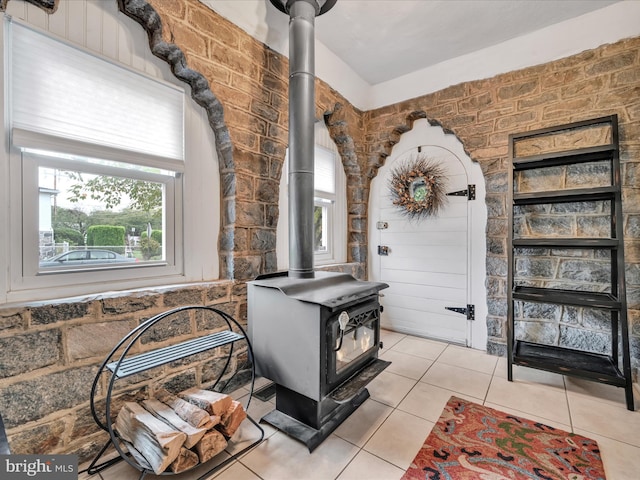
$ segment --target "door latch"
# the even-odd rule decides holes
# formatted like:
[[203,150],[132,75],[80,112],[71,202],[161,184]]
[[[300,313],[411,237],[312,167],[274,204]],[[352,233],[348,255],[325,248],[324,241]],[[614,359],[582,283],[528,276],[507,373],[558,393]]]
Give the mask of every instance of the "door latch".
[[384,256],[388,256],[390,250],[388,246],[380,246],[379,244],[378,249],[378,255]]

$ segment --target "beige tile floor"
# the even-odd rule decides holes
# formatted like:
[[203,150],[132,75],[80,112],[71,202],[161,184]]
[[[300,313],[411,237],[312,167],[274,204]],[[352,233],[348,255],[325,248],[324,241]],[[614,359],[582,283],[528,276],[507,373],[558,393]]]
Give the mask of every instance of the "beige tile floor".
[[[371,397],[342,424],[311,455],[304,445],[265,424],[265,440],[221,470],[204,478],[220,480],[304,480],[308,479],[329,480],[395,480],[401,477],[434,425],[450,396],[454,395],[590,437],[598,441],[601,451],[608,480],[631,480],[640,478],[640,410],[632,413],[626,409],[622,389],[522,367],[514,367],[514,382],[506,380],[507,359],[494,357],[478,351],[383,330],[382,337],[385,346],[381,357],[394,362],[368,386]],[[82,480],[132,480],[139,478],[139,472],[123,461],[93,476],[81,475]],[[253,397],[249,412],[256,420],[275,407],[271,402],[261,402]],[[240,444],[255,437],[257,430],[247,421],[234,439]],[[172,477],[178,480],[192,480],[201,476],[211,465]],[[148,474],[145,479],[162,478]],[[636,401],[640,408],[640,397]]]

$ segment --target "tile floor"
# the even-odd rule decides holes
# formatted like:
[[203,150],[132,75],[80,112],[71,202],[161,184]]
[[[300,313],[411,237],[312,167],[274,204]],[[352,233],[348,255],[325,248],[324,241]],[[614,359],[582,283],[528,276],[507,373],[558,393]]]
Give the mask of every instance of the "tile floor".
[[[371,397],[310,455],[304,445],[265,424],[265,440],[221,470],[204,478],[220,480],[304,480],[308,479],[329,480],[395,480],[401,477],[429,433],[450,396],[454,395],[590,437],[599,442],[608,480],[630,480],[640,478],[640,411],[632,412],[626,410],[623,389],[515,366],[513,383],[506,380],[506,358],[497,358],[478,351],[383,330],[382,337],[385,347],[380,357],[393,361],[391,365],[368,386]],[[123,461],[96,475],[80,474],[82,480],[132,480],[139,478],[139,472]],[[273,404],[252,398],[249,413],[257,420],[274,408]],[[236,433],[238,445],[249,444],[258,431],[248,422]],[[212,466],[205,467],[172,477],[178,480],[194,480]],[[159,477],[147,474],[146,479],[152,480]],[[640,397],[635,400],[640,408]]]

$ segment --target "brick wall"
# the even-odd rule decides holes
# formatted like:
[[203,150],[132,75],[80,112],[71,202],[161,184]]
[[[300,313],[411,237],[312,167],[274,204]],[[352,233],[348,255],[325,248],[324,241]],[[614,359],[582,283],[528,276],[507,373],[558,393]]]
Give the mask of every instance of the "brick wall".
[[[161,17],[161,30],[144,19],[150,14],[134,6],[134,2],[123,2],[133,17],[141,22],[153,38],[178,45],[184,54],[189,67],[203,75],[209,83],[211,90],[224,106],[224,121],[229,132],[231,156],[225,160],[221,176],[223,180],[223,237],[220,242],[223,274],[242,280],[255,278],[259,273],[272,272],[278,268],[275,254],[279,183],[288,141],[288,59],[268,48],[200,3],[192,0],[178,0],[171,2],[152,0],[150,4]],[[325,118],[328,128],[340,151],[347,176],[348,192],[348,262],[363,263],[357,268],[362,271],[366,257],[366,203],[368,196],[368,180],[363,174],[363,117],[342,96],[322,82],[316,81],[316,119]],[[233,258],[233,265],[229,265],[229,258]]]
[[[224,281],[210,285],[194,286],[113,297],[53,301],[45,305],[25,305],[0,309],[0,409],[7,424],[12,449],[16,453],[78,453],[87,460],[105,440],[89,414],[88,399],[91,382],[105,354],[128,328],[166,308],[194,303],[220,306],[240,320],[246,321],[246,291],[242,281],[276,269],[275,248],[278,188],[287,140],[287,59],[267,48],[195,0],[119,0],[121,10],[141,23],[149,33],[153,52],[171,62],[177,75],[190,82],[194,98],[207,110],[216,138],[221,170],[223,204],[221,237],[219,244]],[[458,137],[473,160],[480,163],[485,177],[489,215],[487,229],[488,351],[498,354],[504,353],[506,301],[506,235],[507,141],[509,133],[617,113],[620,120],[628,288],[634,364],[637,368],[640,358],[640,192],[637,186],[640,164],[640,37],[605,46],[554,62],[482,80],[455,85],[435,93],[368,112],[360,112],[325,82],[316,81],[316,116],[324,118],[340,152],[348,180],[348,265],[332,267],[354,273],[358,278],[366,277],[367,213],[370,182],[402,134],[410,129],[414,119],[425,118]],[[207,379],[204,363],[169,371],[166,379],[193,374],[190,380]],[[202,333],[191,319],[180,332],[185,338]],[[129,393],[134,396],[145,391],[144,383]]]

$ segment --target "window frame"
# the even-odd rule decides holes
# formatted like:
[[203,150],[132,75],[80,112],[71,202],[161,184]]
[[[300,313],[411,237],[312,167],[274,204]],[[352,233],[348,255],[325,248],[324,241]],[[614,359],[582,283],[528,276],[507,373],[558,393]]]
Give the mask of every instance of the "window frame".
[[338,174],[336,153],[328,149],[316,144],[314,147],[314,155],[317,159],[319,150],[326,155],[330,155],[333,159],[334,166],[333,185],[333,192],[329,192],[318,189],[314,190],[314,207],[321,207],[324,213],[323,218],[323,236],[326,240],[326,250],[316,250],[314,244],[314,258],[315,262],[321,265],[335,262],[335,251],[339,240],[334,235],[335,226],[337,190],[337,180]]
[[[21,225],[21,228],[15,228],[11,246],[12,258],[22,258],[21,266],[11,265],[11,282],[14,289],[41,289],[51,285],[51,278],[56,276],[57,282],[70,286],[81,283],[102,283],[144,278],[148,279],[183,274],[182,256],[178,248],[182,243],[182,210],[182,176],[178,171],[174,177],[135,170],[124,170],[120,168],[57,158],[38,154],[12,145],[10,157],[11,184],[22,187],[14,190],[11,196],[12,204],[19,203],[20,209],[12,209],[12,225]],[[61,168],[81,171],[86,173],[125,176],[132,178],[162,182],[165,186],[164,212],[165,238],[165,260],[161,262],[147,262],[139,264],[111,265],[100,266],[88,265],[71,269],[39,269],[38,255],[28,255],[27,251],[34,251],[38,243],[39,229],[39,212],[38,195],[39,191],[38,170],[41,166],[49,168]],[[104,147],[95,146],[92,158],[99,158],[107,160],[116,160]],[[65,150],[64,145],[68,146],[74,142],[65,139],[55,150],[60,153],[73,153]],[[117,156],[117,161],[121,161],[127,152],[120,152]],[[85,151],[91,148],[85,144],[81,150]],[[37,144],[37,133],[33,138]]]

